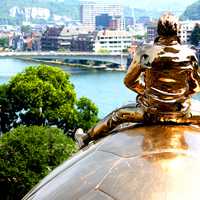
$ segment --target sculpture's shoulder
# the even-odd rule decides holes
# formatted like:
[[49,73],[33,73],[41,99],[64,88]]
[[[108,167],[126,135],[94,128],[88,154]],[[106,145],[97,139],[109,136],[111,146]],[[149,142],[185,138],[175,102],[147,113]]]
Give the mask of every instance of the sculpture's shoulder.
[[198,60],[196,56],[196,50],[195,50],[191,48],[187,45],[180,45],[176,48],[178,48],[180,57],[183,59],[181,60],[195,61],[197,62]]
[[196,51],[193,49],[192,49],[186,45],[182,45],[178,43],[178,44],[171,45],[151,44],[144,45],[138,48],[138,55],[140,55],[140,59],[143,56],[148,57],[148,62],[151,63],[157,59],[163,58],[167,58],[172,61],[175,62],[188,62],[193,61],[197,62],[198,60],[196,56]]

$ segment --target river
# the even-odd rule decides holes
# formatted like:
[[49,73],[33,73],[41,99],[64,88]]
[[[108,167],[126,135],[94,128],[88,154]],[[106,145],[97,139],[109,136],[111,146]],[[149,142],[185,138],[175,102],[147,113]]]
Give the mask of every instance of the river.
[[[71,81],[74,85],[77,93],[78,98],[82,96],[85,96],[89,98],[98,106],[99,110],[99,117],[103,117],[116,108],[131,102],[135,102],[136,94],[125,87],[123,83],[123,79],[125,75],[125,72],[113,71],[109,71],[90,69],[76,67],[62,66],[58,66],[65,71],[71,74]],[[27,66],[37,66],[38,63],[11,58],[0,58],[0,84],[8,82],[10,78],[18,73],[23,71]],[[200,95],[198,94],[193,96],[195,100],[196,99],[200,100]]]
[[[125,87],[123,83],[123,77],[125,76],[125,72],[113,71],[107,71],[91,69],[88,69],[77,67],[60,66],[63,70],[71,74],[71,81],[74,85],[78,97],[85,96],[89,98],[98,106],[99,110],[99,117],[103,117],[114,109],[118,107],[131,102],[135,102],[136,93],[132,92]],[[23,71],[27,66],[37,66],[38,63],[11,58],[0,58],[0,84],[8,82],[10,78],[18,73]]]

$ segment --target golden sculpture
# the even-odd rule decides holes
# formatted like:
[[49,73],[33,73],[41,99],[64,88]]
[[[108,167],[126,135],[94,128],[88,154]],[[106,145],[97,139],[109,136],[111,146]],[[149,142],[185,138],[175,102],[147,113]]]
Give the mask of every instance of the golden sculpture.
[[157,28],[158,36],[155,40],[153,45],[148,45],[137,48],[136,54],[132,62],[124,79],[124,82],[127,87],[137,93],[138,93],[137,102],[137,106],[129,105],[121,108],[114,111],[97,124],[96,126],[89,130],[87,134],[81,134],[77,136],[87,143],[89,141],[99,138],[103,136],[120,124],[127,122],[159,123],[187,123],[200,124],[200,116],[195,116],[190,112],[191,100],[191,95],[200,91],[200,77],[197,59],[193,50],[185,46],[181,45],[179,37],[177,36],[179,29],[179,23],[177,18],[171,14],[167,13],[160,17]]

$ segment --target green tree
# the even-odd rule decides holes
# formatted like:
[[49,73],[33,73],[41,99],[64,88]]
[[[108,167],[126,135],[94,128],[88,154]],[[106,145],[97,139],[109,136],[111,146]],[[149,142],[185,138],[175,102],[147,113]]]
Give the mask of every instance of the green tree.
[[200,40],[200,25],[198,24],[196,24],[191,34],[190,39],[191,44],[192,44],[196,46],[199,44]]
[[78,117],[78,121],[77,126],[83,128],[84,130],[88,130],[90,128],[95,124],[97,123],[98,119],[97,114],[98,116],[98,109],[95,104],[85,97],[81,97],[77,103]]
[[7,85],[4,84],[0,85],[0,134],[1,132],[5,132],[9,130],[13,127],[11,125],[15,118],[17,117],[15,113],[12,112],[11,106],[12,106],[10,101],[9,100],[7,96]]
[[62,133],[64,132],[59,129],[55,128],[48,128],[35,126],[25,127],[21,126],[5,134],[0,138],[0,199],[16,200],[20,199],[37,183],[52,170],[61,163],[75,153],[77,149],[74,141]]
[[1,37],[0,40],[0,47],[7,48],[9,45],[9,41],[8,37]]
[[140,40],[144,39],[144,35],[135,35],[135,37],[134,35],[135,39]]
[[21,32],[24,33],[31,33],[32,28],[31,27],[30,25],[22,25],[21,28]]
[[104,48],[100,48],[98,51],[98,53],[105,54],[109,54],[110,52],[108,49]]
[[[55,125],[65,130],[65,133],[71,129],[78,128],[77,125],[79,121],[79,113],[78,106],[76,106],[77,100],[75,91],[73,86],[69,79],[69,74],[64,72],[60,68],[43,65],[39,65],[38,67],[29,67],[23,72],[18,74],[10,80],[8,84],[0,87],[0,105],[3,111],[1,115],[6,119],[6,115],[10,119],[2,121],[7,124],[2,128],[2,132],[8,131],[10,128],[15,127],[20,124],[29,125]],[[84,125],[84,127],[88,127],[94,125],[98,112],[96,107],[95,117],[93,114],[94,120],[92,117],[91,121],[86,121],[84,122],[91,125]],[[92,103],[88,98],[87,102],[88,104]]]

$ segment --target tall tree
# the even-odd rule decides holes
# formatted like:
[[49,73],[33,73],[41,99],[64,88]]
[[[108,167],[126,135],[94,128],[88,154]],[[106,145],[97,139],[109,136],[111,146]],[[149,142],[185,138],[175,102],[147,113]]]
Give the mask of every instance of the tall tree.
[[200,25],[198,24],[196,24],[191,34],[190,40],[191,44],[197,46],[199,44],[200,40]]
[[7,37],[1,37],[0,40],[0,47],[1,47],[5,48],[9,46],[9,38]]

